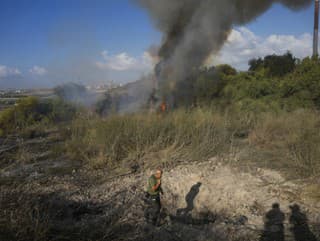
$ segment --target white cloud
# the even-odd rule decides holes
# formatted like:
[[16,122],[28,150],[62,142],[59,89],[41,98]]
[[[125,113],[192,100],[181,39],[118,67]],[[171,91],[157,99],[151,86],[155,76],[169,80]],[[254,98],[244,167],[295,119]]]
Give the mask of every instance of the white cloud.
[[139,70],[142,71],[149,71],[153,68],[152,58],[148,52],[144,52],[143,55],[137,58],[131,56],[127,53],[125,52],[115,55],[109,55],[108,51],[104,51],[101,53],[103,60],[103,61],[96,62],[96,66],[101,69],[107,69],[117,71]]
[[44,68],[36,65],[32,67],[29,71],[32,75],[36,75],[41,76],[45,75],[47,72],[48,71]]
[[20,75],[21,73],[19,69],[15,68],[11,68],[4,65],[0,65],[0,78],[7,78],[5,77]]
[[294,56],[299,58],[303,58],[312,54],[312,34],[303,34],[299,36],[289,35],[271,35],[266,38],[263,38],[255,34],[247,28],[241,27],[232,31],[225,45],[218,55],[213,57],[214,61],[214,64],[219,64],[226,63],[231,65],[241,70],[246,70],[248,67],[248,61],[253,58],[262,57],[272,54],[283,54],[288,51],[292,52]]

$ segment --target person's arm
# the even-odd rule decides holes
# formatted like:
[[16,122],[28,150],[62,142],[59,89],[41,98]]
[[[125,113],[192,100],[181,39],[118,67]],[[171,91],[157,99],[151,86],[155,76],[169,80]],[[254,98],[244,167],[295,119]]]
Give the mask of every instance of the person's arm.
[[160,187],[160,192],[163,196],[164,193],[161,185]]
[[157,182],[152,188],[153,191],[155,191],[159,188],[161,184],[161,180],[157,180]]

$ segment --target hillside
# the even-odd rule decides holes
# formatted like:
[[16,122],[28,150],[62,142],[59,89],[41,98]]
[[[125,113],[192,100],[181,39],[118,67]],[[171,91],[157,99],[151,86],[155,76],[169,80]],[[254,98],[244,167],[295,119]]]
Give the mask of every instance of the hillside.
[[[288,54],[284,56],[272,56],[252,63],[252,69],[246,72],[239,72],[226,65],[197,71],[182,83],[168,89],[161,82],[157,94],[168,100],[169,110],[152,112],[147,108],[151,87],[148,79],[107,92],[104,98],[97,103],[95,109],[73,104],[61,98],[42,99],[32,96],[19,99],[16,104],[0,112],[0,240],[20,241],[39,240],[43,241],[64,240],[94,241],[103,240],[168,241],[176,240],[269,241],[282,238],[273,235],[283,235],[287,241],[313,240],[320,239],[320,191],[319,174],[320,168],[319,59],[306,59],[299,61]],[[148,178],[159,165],[163,170],[163,195],[160,227],[147,224],[144,218],[144,212],[147,207],[144,190]],[[279,59],[294,60],[284,74],[277,67]]]
[[[319,117],[307,112],[297,113],[275,120],[278,124],[269,129],[267,120],[263,120],[254,127],[243,126],[243,120],[227,119],[214,113],[197,110],[192,113],[176,112],[165,116],[150,114],[134,117],[120,116],[105,120],[79,120],[73,123],[71,128],[64,124],[50,129],[37,127],[37,132],[28,131],[22,136],[11,135],[1,139],[1,196],[0,203],[2,208],[0,224],[2,240],[260,240],[267,225],[264,217],[274,203],[279,203],[286,217],[284,221],[286,240],[294,240],[292,230],[295,224],[289,221],[292,211],[289,206],[297,204],[308,218],[308,233],[318,235],[320,216],[318,170],[317,159],[310,159],[310,163],[303,159],[295,159],[294,153],[304,153],[308,155],[317,150],[317,144],[306,149],[300,145],[307,141],[305,133],[301,133],[300,139],[292,140],[287,148],[286,143],[292,137],[300,133],[305,122],[301,117],[308,116],[310,128],[315,131],[314,126],[319,124]],[[147,178],[158,164],[164,167],[163,186],[165,193],[163,197],[162,226],[158,227],[151,226],[145,223],[143,213],[146,206],[144,202],[144,189]],[[279,140],[277,150],[271,145],[268,138]],[[298,127],[294,133],[284,132],[284,123],[289,129]],[[298,122],[290,124],[284,122],[287,118]],[[295,145],[297,149],[290,152],[290,145]],[[108,141],[113,144],[112,148],[104,149],[110,145]],[[188,115],[189,121],[182,123]],[[264,130],[271,136],[266,136]]]

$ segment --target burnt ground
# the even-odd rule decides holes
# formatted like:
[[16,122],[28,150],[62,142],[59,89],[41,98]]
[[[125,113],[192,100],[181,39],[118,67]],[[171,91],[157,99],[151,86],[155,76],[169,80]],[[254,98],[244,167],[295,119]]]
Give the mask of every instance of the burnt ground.
[[80,163],[71,162],[61,153],[52,153],[52,145],[60,145],[62,141],[53,134],[46,137],[36,137],[29,141],[18,140],[14,137],[2,141],[0,183],[0,204],[1,208],[0,223],[0,240],[89,240],[128,240],[137,241],[212,240],[257,240],[261,241],[268,240],[318,240],[320,227],[320,204],[306,195],[303,182],[288,181],[278,172],[264,169],[254,168],[243,170],[233,166],[222,164],[217,157],[204,162],[184,164],[175,167],[164,169],[163,186],[165,193],[162,200],[161,226],[155,227],[145,222],[144,211],[147,206],[144,200],[144,186],[151,171],[135,169],[132,173],[117,175],[108,170],[94,170],[86,168]]

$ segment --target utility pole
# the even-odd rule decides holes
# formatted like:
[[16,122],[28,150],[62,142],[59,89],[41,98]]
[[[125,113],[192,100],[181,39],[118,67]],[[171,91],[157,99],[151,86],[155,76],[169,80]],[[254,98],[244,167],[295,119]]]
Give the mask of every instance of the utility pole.
[[319,0],[315,0],[315,8],[314,25],[314,30],[313,47],[313,56],[316,57],[318,56],[318,42],[319,34],[318,36],[319,24]]

